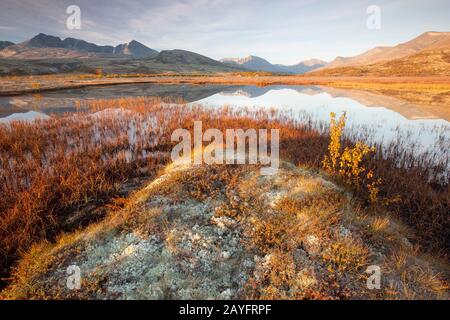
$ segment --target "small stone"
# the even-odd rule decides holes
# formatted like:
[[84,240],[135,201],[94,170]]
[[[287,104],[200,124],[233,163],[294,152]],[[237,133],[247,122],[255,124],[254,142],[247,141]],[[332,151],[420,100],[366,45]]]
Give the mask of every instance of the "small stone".
[[231,254],[227,251],[223,251],[225,252],[222,252],[222,258],[226,260],[230,258]]
[[351,233],[351,231],[346,228],[342,226],[340,226],[339,229],[339,235],[342,237],[346,237],[350,235]]
[[221,292],[220,297],[221,295],[221,299],[223,299],[228,300],[232,298],[233,292],[232,290],[228,288],[228,289],[225,290]]
[[320,250],[320,242],[318,238],[314,235],[308,235],[305,240],[304,245],[305,250],[309,253],[308,254],[314,255],[318,253]]
[[402,238],[402,240],[401,240],[403,245],[409,249],[412,249],[413,247],[413,246],[410,241],[406,238]]

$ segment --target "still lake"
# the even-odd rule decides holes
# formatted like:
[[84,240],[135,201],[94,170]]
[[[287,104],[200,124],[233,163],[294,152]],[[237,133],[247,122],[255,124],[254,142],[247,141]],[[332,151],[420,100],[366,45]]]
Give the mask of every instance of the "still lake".
[[372,140],[386,145],[395,140],[400,139],[412,150],[419,154],[426,152],[437,152],[440,158],[449,156],[448,150],[450,145],[450,106],[425,106],[416,104],[393,97],[351,89],[341,89],[319,86],[293,86],[281,85],[261,87],[253,86],[221,85],[187,85],[129,84],[121,85],[62,90],[29,95],[0,97],[0,123],[21,120],[28,121],[38,118],[54,117],[63,113],[79,111],[75,108],[76,101],[89,99],[149,96],[171,98],[181,98],[189,104],[213,108],[228,106],[235,108],[273,108],[282,110],[295,120],[310,120],[317,124],[330,121],[330,111],[339,115],[343,112],[347,113],[346,131],[363,135],[368,132]]

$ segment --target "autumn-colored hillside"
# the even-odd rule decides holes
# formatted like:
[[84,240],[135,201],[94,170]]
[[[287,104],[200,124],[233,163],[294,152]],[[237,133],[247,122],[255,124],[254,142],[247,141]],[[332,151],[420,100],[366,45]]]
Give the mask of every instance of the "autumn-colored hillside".
[[384,77],[391,76],[399,77],[410,76],[450,76],[450,48],[445,49],[429,50],[402,58],[361,66],[337,67],[339,68],[326,69],[310,73],[310,75],[319,76],[380,76]]

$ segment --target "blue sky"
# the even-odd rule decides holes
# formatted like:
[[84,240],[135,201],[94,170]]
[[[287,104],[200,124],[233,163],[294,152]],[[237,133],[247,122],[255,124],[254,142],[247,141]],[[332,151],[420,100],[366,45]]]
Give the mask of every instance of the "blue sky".
[[[240,57],[252,54],[263,57],[273,63],[293,64],[305,59],[314,58],[330,60],[338,56],[352,56],[379,45],[394,45],[411,39],[426,31],[450,31],[450,0],[444,0],[288,0],[284,1],[228,0],[186,0],[182,1],[168,0],[161,1],[149,0],[93,0],[0,0],[0,40],[19,42],[29,38],[40,32],[59,36],[80,38],[100,44],[118,44],[135,39],[156,50],[173,49],[184,49],[200,53],[216,59],[227,57]],[[81,30],[70,30],[66,28],[66,7],[74,4],[81,8]],[[370,30],[365,26],[368,16],[366,12],[368,5],[378,5],[381,10],[381,30]]]

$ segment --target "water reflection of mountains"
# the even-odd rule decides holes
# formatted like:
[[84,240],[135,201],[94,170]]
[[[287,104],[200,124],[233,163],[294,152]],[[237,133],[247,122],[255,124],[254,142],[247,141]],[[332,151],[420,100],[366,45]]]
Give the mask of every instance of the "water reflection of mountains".
[[425,106],[413,103],[391,96],[354,89],[344,89],[321,86],[294,86],[279,85],[275,86],[258,87],[254,86],[240,86],[237,88],[229,88],[219,93],[226,96],[244,96],[250,98],[255,98],[263,95],[272,90],[279,90],[288,89],[296,91],[300,94],[305,94],[311,96],[326,93],[335,98],[349,98],[367,107],[384,107],[400,114],[406,118],[411,120],[420,119],[443,119],[450,122],[450,106]]
[[0,117],[4,117],[17,112],[23,112],[31,110],[38,110],[45,113],[60,112],[75,112],[75,101],[82,99],[107,99],[124,97],[153,96],[180,99],[188,103],[198,101],[217,94],[225,96],[243,96],[251,99],[262,96],[273,90],[282,90],[287,89],[296,91],[300,94],[312,96],[325,93],[335,97],[349,98],[367,107],[384,107],[394,111],[409,119],[443,119],[450,122],[450,106],[427,106],[416,104],[391,96],[354,89],[343,89],[320,86],[297,86],[277,85],[260,87],[256,86],[228,85],[202,85],[180,84],[169,85],[147,84],[129,84],[125,85],[97,87],[64,90],[44,93],[38,98],[34,95],[27,95],[11,97],[0,97]]
[[30,94],[20,96],[4,97],[0,97],[0,118],[8,116],[14,113],[25,112],[31,110],[37,110],[47,114],[52,113],[73,112],[77,111],[75,106],[77,100],[102,99],[108,99],[145,96],[152,97],[160,97],[171,98],[184,101],[188,103],[200,100],[221,92],[229,87],[221,85],[209,85],[205,86],[185,84],[175,85],[141,84],[127,84],[125,85],[94,87],[89,87],[78,89],[61,90],[52,92],[44,92],[38,96]]

